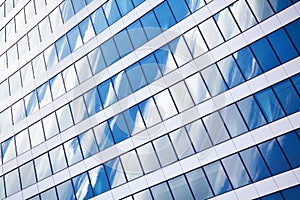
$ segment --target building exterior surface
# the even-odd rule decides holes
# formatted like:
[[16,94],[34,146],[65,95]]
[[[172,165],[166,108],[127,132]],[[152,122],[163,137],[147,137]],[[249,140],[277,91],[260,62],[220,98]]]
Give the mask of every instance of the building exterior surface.
[[232,200],[259,199],[299,199],[300,191],[300,23],[300,2],[295,0],[88,0],[0,0],[0,141],[1,145],[0,176],[0,199],[96,199],[228,199]]

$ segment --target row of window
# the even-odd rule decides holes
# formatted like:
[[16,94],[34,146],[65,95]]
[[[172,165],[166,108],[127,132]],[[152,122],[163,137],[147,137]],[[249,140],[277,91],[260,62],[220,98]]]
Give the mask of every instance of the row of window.
[[[201,75],[204,80],[199,80],[199,88],[203,89],[203,95],[199,96],[196,88],[191,86],[189,88],[191,91],[194,101],[197,104],[209,98],[207,91],[213,96],[221,93],[252,78],[281,64],[298,56],[300,48],[300,41],[297,36],[299,33],[300,20],[296,20],[287,26],[276,31],[246,47],[219,61],[217,63],[201,71]],[[102,102],[99,106],[98,110],[91,113],[93,114],[103,107],[106,107],[132,93],[159,78],[165,74],[181,66],[203,52],[201,49],[195,50],[194,41],[199,41],[200,33],[199,29],[195,27],[178,38],[126,69],[97,87],[110,87],[111,91],[111,95],[109,101],[107,101],[106,92],[100,94]],[[66,69],[60,74],[57,75],[17,102],[11,107],[12,111],[12,118],[7,118],[10,108],[2,112],[0,116],[4,121],[0,119],[1,131],[29,115],[76,86],[92,76],[106,67],[105,62],[105,57],[101,52],[108,52],[111,54],[113,47],[109,47],[110,51],[97,48]],[[7,98],[8,94],[14,91],[18,92],[24,79],[29,80],[33,77],[31,65],[29,63],[21,69],[21,73],[17,72],[8,79],[0,84],[0,88],[2,92],[0,100]],[[34,71],[44,72],[45,64],[41,54],[32,61],[35,67]],[[198,80],[190,78],[188,82],[193,82]],[[214,81],[210,81],[212,76],[215,77]],[[121,38],[123,42],[125,37],[121,37]],[[207,49],[204,43],[203,48]]]
[[[126,161],[130,160],[130,163],[124,164],[128,169],[127,180],[131,180],[149,172],[153,171],[213,146],[248,131],[266,124],[266,120],[270,119],[275,120],[286,115],[280,105],[281,102],[285,110],[293,108],[295,112],[300,110],[300,102],[299,95],[293,88],[291,80],[286,80],[273,86],[226,107],[216,112],[210,114],[186,126],[161,137],[138,148],[137,149],[142,168],[138,168],[138,163],[134,162],[136,155],[127,157],[136,151],[132,151],[120,157]],[[25,166],[33,166],[33,163],[43,163],[42,167],[36,167],[36,176],[29,176],[30,184],[23,184],[22,189],[28,186],[70,166],[111,146],[124,140],[134,134],[152,125],[177,114],[175,106],[168,90],[166,90],[135,106],[66,142],[33,160],[23,166],[19,167],[19,170]],[[1,144],[2,156],[3,161],[5,162],[15,157],[17,153],[24,152],[30,149],[30,144],[34,146],[44,141],[43,129],[48,132],[58,133],[58,126],[56,122],[55,113],[53,113],[41,121],[37,123]],[[58,125],[69,126],[73,124],[71,115],[68,104],[58,111],[63,113],[57,114],[63,121]],[[299,159],[288,160],[294,168],[300,166]],[[300,89],[300,75],[291,78],[296,81],[298,89]],[[111,183],[112,188],[124,182],[125,178],[124,181]],[[272,176],[283,171],[273,171],[270,165]],[[152,152],[152,156],[143,154]],[[280,165],[275,163],[273,167],[277,167]],[[265,177],[261,178],[251,179],[256,181]],[[297,148],[297,144],[295,144],[292,148]],[[278,95],[279,101],[274,95]]]
[[[165,30],[189,14],[188,8],[191,9],[192,3],[188,2],[188,6],[183,2],[176,2],[169,0],[164,2],[128,27],[101,45],[101,65],[92,67],[98,72],[106,66],[110,65],[159,34],[163,30]],[[240,0],[230,6],[204,22],[186,34],[187,42],[193,57],[196,57],[214,47],[231,38],[245,29],[249,28],[258,23],[254,16],[251,12],[251,8],[255,12],[258,2],[252,1],[249,2],[250,6],[244,0]],[[27,71],[33,68],[34,73],[34,77],[36,77],[78,48],[93,37],[101,32],[110,25],[105,8],[109,1],[76,26],[52,45],[26,65],[12,77],[15,76],[20,79],[19,73],[24,71],[24,74],[28,74]],[[7,62],[5,53],[0,58],[1,66],[9,66],[13,65],[9,60],[15,62],[19,54],[25,55],[29,50],[30,43],[36,43],[28,41],[26,36],[15,45],[7,51]],[[183,48],[183,52],[178,52],[178,57],[183,60],[188,60],[191,56],[189,53],[180,55],[179,53],[185,53]],[[252,23],[244,24],[244,17],[239,14],[247,12]],[[186,8],[186,14],[180,18],[176,8],[181,7]],[[33,40],[39,38],[38,29],[37,27],[31,31]],[[271,7],[266,0],[259,6],[264,6],[271,10]],[[122,7],[131,8],[125,14],[129,12],[133,7],[134,2],[127,1],[132,6],[124,5]],[[263,17],[260,16],[258,21],[263,20],[273,14],[273,12],[269,12],[270,15]],[[9,93],[4,93],[0,100],[9,95],[17,91]],[[32,71],[31,77],[24,79],[27,81],[33,80]],[[52,32],[45,27],[43,29],[48,34]],[[223,23],[231,20],[230,26]],[[36,67],[40,62],[44,64]],[[235,17],[238,23],[235,23],[234,19]],[[197,8],[204,5],[201,3]],[[176,7],[178,3],[183,4]],[[230,30],[237,30],[234,33]],[[287,39],[283,32],[284,39]],[[122,6],[118,7],[121,11]],[[113,5],[117,6],[117,2]],[[21,88],[21,84],[17,87]],[[291,54],[296,52],[294,50]],[[201,32],[197,29],[200,28]]]
[[[137,193],[125,199],[155,199],[206,199],[252,183],[300,166],[299,158],[300,146],[299,129],[298,133],[292,132],[286,134],[270,140],[216,161],[174,178]],[[164,136],[134,150],[124,154],[73,178],[30,199],[45,199],[52,197],[51,199],[87,199],[100,194],[112,188],[116,187],[141,176],[146,173],[147,167],[157,165],[166,159],[170,160],[169,156],[175,155],[168,138],[173,136]],[[11,185],[16,186],[16,183],[22,184],[26,179],[34,179],[40,173],[35,174],[33,169],[35,167],[31,161],[25,172],[31,171],[32,177],[22,176],[22,172],[15,170],[4,176],[4,180],[6,184],[6,188],[12,189]]]
[[256,200],[297,200],[299,198],[300,192],[300,186],[298,185],[278,192],[268,195],[258,199]]
[[3,21],[5,17],[9,15],[9,14],[13,9],[14,8],[17,6],[20,1],[21,0],[5,0],[0,6],[0,21]]

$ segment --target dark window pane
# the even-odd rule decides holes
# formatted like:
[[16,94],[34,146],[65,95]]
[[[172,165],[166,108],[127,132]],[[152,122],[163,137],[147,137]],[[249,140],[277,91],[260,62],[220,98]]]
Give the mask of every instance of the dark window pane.
[[180,21],[186,17],[190,14],[189,10],[185,2],[185,1],[172,0],[168,0],[168,2],[174,15],[177,22]]
[[118,6],[122,16],[126,15],[129,12],[134,8],[132,3],[131,0],[125,0],[127,1],[121,0],[116,0]]
[[93,74],[95,74],[101,71],[106,67],[104,59],[101,51],[100,48],[96,48],[95,50],[91,51],[88,55],[89,62],[92,70]]
[[58,54],[58,59],[61,60],[70,54],[70,48],[68,43],[67,38],[68,37],[64,36],[62,37],[58,40],[55,42],[55,46]]
[[299,26],[300,28],[300,20],[297,20],[293,22],[286,26],[286,29],[289,35],[292,40],[298,51],[300,51],[300,36],[299,38],[300,31]]
[[175,20],[167,3],[168,2],[164,2],[157,7],[154,10],[155,13],[159,22],[160,26],[163,31],[167,29],[175,24]]
[[299,167],[300,165],[300,142],[299,138],[296,134],[295,132],[291,132],[291,133],[278,137],[278,141],[288,160],[293,168]]
[[102,83],[103,84],[98,85],[98,89],[102,103],[103,107],[106,107],[116,102],[116,97],[112,84],[110,80],[108,80]]
[[148,82],[149,83],[150,83],[159,78],[160,76],[161,78],[161,73],[159,69],[158,65],[153,54],[151,54],[141,60],[140,63],[145,75]]
[[110,126],[111,131],[115,142],[118,143],[124,140],[130,136],[127,127],[126,123],[122,114],[120,114],[112,118],[108,121]]
[[300,193],[300,187],[298,186],[296,187],[290,188],[283,191],[282,193],[283,195],[286,200],[295,200],[299,199]]
[[173,199],[171,195],[171,193],[166,183],[162,183],[160,184],[155,186],[151,188],[151,191],[154,198],[155,199],[171,200]]
[[140,21],[137,21],[135,22],[129,26],[127,28],[128,33],[133,45],[133,46],[135,49],[139,47],[145,43],[146,43],[147,39],[145,33],[141,24]]
[[269,0],[271,4],[271,5],[275,11],[276,12],[278,12],[286,8],[291,5],[291,4],[290,0]]
[[193,197],[187,183],[185,178],[184,175],[181,175],[181,176],[174,178],[168,181],[169,184],[173,195],[174,199],[193,199]]
[[146,85],[146,80],[140,65],[137,63],[133,65],[126,69],[126,72],[130,83],[133,90],[134,91],[136,91]]
[[118,51],[120,55],[120,57],[123,57],[130,53],[133,49],[131,42],[127,33],[126,30],[124,30],[114,36],[115,43],[117,47]]
[[114,43],[113,39],[109,39],[109,40],[102,44],[101,47],[102,52],[105,60],[106,61],[106,65],[108,66],[115,62],[119,59],[119,55],[116,47]]
[[300,74],[293,76],[291,79],[298,92],[299,95],[300,93]]
[[85,5],[85,0],[72,0],[72,2],[74,9],[75,13],[79,12]]

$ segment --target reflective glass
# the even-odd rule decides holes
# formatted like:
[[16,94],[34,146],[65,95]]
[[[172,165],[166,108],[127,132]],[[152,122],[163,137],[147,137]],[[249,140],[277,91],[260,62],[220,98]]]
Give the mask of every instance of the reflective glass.
[[0,198],[3,199],[5,198],[5,189],[4,185],[3,176],[1,176],[0,179]]
[[290,0],[269,0],[271,5],[275,11],[276,13],[286,8],[291,5],[291,4]]
[[19,40],[17,44],[18,46],[18,53],[20,58],[27,54],[29,51],[29,47],[28,40],[26,36],[23,37]]
[[94,196],[93,195],[93,194],[89,179],[87,173],[83,173],[83,174],[77,176],[73,178],[72,179],[73,184],[77,199],[88,199]]
[[[164,2],[162,3],[154,9],[154,12],[157,17],[158,21],[160,25],[160,28],[164,31],[171,27],[172,26],[176,23],[172,13],[169,6],[167,2]],[[183,16],[177,16],[180,18]]]
[[51,99],[51,94],[49,84],[47,81],[46,83],[45,83],[38,88],[37,89],[38,100],[40,107],[42,107],[51,102],[52,98]]
[[161,121],[161,119],[157,109],[154,102],[152,98],[151,98],[144,101],[139,104],[139,107],[145,123],[147,127],[149,127],[155,124],[156,124]]
[[11,110],[12,109],[8,108],[7,109],[1,112],[0,115],[0,132],[4,132],[8,127],[12,126],[12,115]]
[[173,199],[171,195],[171,191],[170,193],[168,186],[165,182],[162,183],[153,187],[151,187],[151,191],[154,198],[154,199],[158,199],[171,200]]
[[171,141],[174,147],[176,153],[179,159],[185,158],[186,157],[195,153],[192,146],[187,134],[184,128],[181,128],[177,130],[170,133],[169,134]]
[[25,7],[25,11],[26,21],[28,25],[34,16],[36,12],[35,11],[34,5],[34,1],[29,1],[27,5]]
[[143,169],[146,174],[159,168],[160,168],[158,159],[157,159],[154,148],[153,149],[152,143],[148,143],[136,149]]
[[67,38],[65,35],[59,39],[55,42],[55,45],[58,56],[58,60],[61,60],[70,54],[70,49]]
[[0,97],[0,102],[4,100],[6,100],[9,95],[9,90],[8,83],[7,79],[5,82],[4,80],[1,84],[0,82],[0,92],[1,90]]
[[288,115],[298,111],[300,110],[300,100],[299,96],[289,80],[285,80],[273,86],[275,92],[283,108]]
[[118,10],[117,5],[115,0],[111,0],[109,1],[103,5],[103,9],[107,20],[109,25],[110,25],[117,21],[121,16]]
[[105,163],[104,165],[111,188],[113,188],[122,184],[126,182],[125,175],[124,175],[120,160],[119,158],[115,158]]
[[180,37],[176,39],[169,43],[170,49],[175,59],[178,66],[182,66],[183,65],[189,61],[192,60],[192,57],[188,48],[183,38],[184,37]]
[[300,93],[300,74],[293,76],[291,79],[292,82],[296,89],[297,89],[298,93]]
[[232,56],[228,56],[230,57],[227,57],[218,62],[217,63],[218,66],[229,88],[231,88],[240,84],[245,81],[237,65]]
[[278,136],[278,141],[283,151],[292,167],[295,168],[300,166],[300,158],[299,160],[300,154],[300,141],[295,132],[292,132],[279,137]]
[[186,174],[187,179],[193,193],[196,200],[199,200],[206,199],[213,196],[213,194],[210,187],[208,182],[202,169],[203,168],[199,168],[197,169],[192,171]]
[[227,87],[216,65],[213,65],[201,71],[201,73],[206,84],[211,95],[214,96],[223,92],[227,90]]
[[58,125],[57,122],[55,112],[53,112],[53,113],[42,119],[44,130],[45,135],[46,139],[48,139],[59,133]]
[[133,195],[134,199],[135,200],[151,200],[153,199],[149,189],[142,191]]
[[38,122],[34,124],[29,127],[29,133],[31,144],[32,147],[36,146],[41,143],[45,140],[44,137],[43,129],[41,121]]
[[[8,67],[7,62],[7,58],[6,53],[2,53],[4,54],[0,55],[0,70],[2,71],[7,69]],[[1,31],[0,29],[0,33],[1,35]],[[2,30],[4,30],[3,28]]]
[[106,67],[103,55],[102,54],[100,48],[96,48],[87,55],[88,57],[91,68],[93,74],[95,74],[101,71]]
[[213,19],[211,18],[209,18],[209,19],[199,25],[199,27],[208,46],[211,49],[215,47],[224,41],[223,40],[223,39],[220,32],[219,31]]
[[96,138],[99,150],[103,150],[113,145],[114,143],[114,141],[112,137],[110,129],[107,123],[105,122],[104,122],[93,128],[95,136],[95,138]]
[[210,183],[213,190],[216,195],[218,195],[231,190],[232,188],[224,170],[220,162],[218,161],[205,166],[204,165],[204,170]]
[[174,198],[177,199],[193,199],[193,197],[186,180],[184,176],[182,174],[181,176],[174,178],[168,181],[170,187]]
[[79,83],[75,69],[74,65],[71,65],[62,72],[62,76],[65,84],[66,91],[68,91],[72,89],[79,84]]
[[208,132],[210,136],[213,143],[213,144],[217,144],[229,139],[230,138],[228,134],[227,130],[218,112],[215,112],[203,118],[203,121]]
[[47,153],[35,159],[34,160],[35,168],[36,170],[37,180],[40,181],[45,178],[51,175],[51,169],[49,161],[48,155]]
[[117,99],[111,82],[112,81],[108,80],[97,86],[98,90],[102,103],[103,107],[106,107],[116,102]]
[[129,82],[128,81],[126,74],[124,71],[122,71],[116,75],[112,77],[112,82],[117,95],[119,99],[121,99],[127,96],[132,93]]
[[168,90],[165,90],[154,96],[154,100],[155,100],[157,106],[163,120],[164,120],[173,116],[177,114],[177,111],[173,101],[170,94]]
[[116,0],[118,6],[122,16],[126,15],[127,13],[131,11],[134,7],[131,1],[132,0],[123,1],[125,0]]
[[83,42],[84,43],[85,43],[91,39],[91,38],[95,36],[95,34],[92,23],[89,16],[88,18],[87,16],[87,18],[83,20],[83,21],[79,23],[79,27]]
[[19,71],[15,73],[10,77],[9,78],[10,93],[11,95],[12,96],[18,92],[19,92],[19,91],[21,88],[21,79]]
[[130,108],[123,112],[124,116],[126,122],[131,135],[133,135],[145,129],[145,127],[141,114],[137,105],[135,106]]
[[55,99],[59,97],[60,96],[65,93],[65,91],[62,78],[61,74],[59,74],[54,77],[50,79],[50,86],[52,94],[53,99]]
[[48,17],[44,18],[38,25],[39,25],[40,34],[42,42],[43,41],[44,41],[50,38],[50,36],[52,32],[50,25],[50,22]]
[[171,87],[170,86],[170,91],[173,98],[175,102],[177,108],[179,112],[181,112],[193,106],[194,104],[190,95],[188,91],[184,82],[179,82],[179,83]]
[[17,49],[17,45],[13,45],[8,51],[7,49],[7,62],[8,68],[9,68],[13,67],[18,59]]
[[63,24],[59,8],[58,7],[53,11],[51,12],[49,16],[51,24],[52,30],[53,32],[56,31],[57,28]]
[[247,124],[249,129],[252,130],[265,124],[266,124],[265,118],[263,116],[255,100],[252,96],[245,98],[237,103],[240,110],[243,116],[243,117]]
[[95,139],[93,131],[90,129],[91,130],[87,131],[86,132],[79,135],[79,140],[83,155],[84,158],[86,158],[93,155],[98,152],[98,149],[96,139]]
[[16,146],[17,154],[19,155],[29,150],[30,148],[30,144],[28,132],[28,129],[24,129],[24,130],[20,132],[15,136]]
[[234,104],[231,105],[226,107],[220,110],[220,113],[229,132],[232,137],[234,137],[246,132],[247,131],[248,131],[247,127],[236,105]]
[[30,50],[34,49],[39,43],[40,41],[40,37],[39,33],[38,26],[37,26],[31,30],[28,34],[28,35]]
[[22,188],[25,188],[31,185],[36,182],[36,180],[34,168],[33,162],[31,162],[33,161],[29,162],[23,165],[19,168],[20,172],[20,176],[21,180]]
[[132,0],[133,3],[135,7],[136,7],[143,2],[145,1],[143,0]]
[[53,173],[56,173],[61,170],[66,168],[67,166],[67,164],[64,151],[62,145],[59,146],[55,148],[50,151],[49,150],[49,155],[52,167]]
[[281,192],[275,192],[277,193],[270,194],[266,196],[261,198],[260,200],[284,200],[281,194],[279,193]]
[[85,119],[89,116],[88,115],[83,98],[82,96],[78,98],[71,102],[70,103],[70,107],[72,112],[74,123],[76,124]]
[[27,116],[36,111],[37,111],[38,107],[37,95],[35,91],[32,92],[28,95],[24,97],[24,101],[25,105],[26,113]]
[[12,110],[13,120],[14,124],[16,124],[21,120],[25,118],[25,110],[22,98],[21,100],[20,100],[13,105],[12,106]]
[[274,14],[271,7],[268,2],[269,1],[252,0],[248,0],[248,4],[249,4],[251,8],[259,22],[264,20]]
[[161,73],[158,66],[157,62],[153,54],[151,54],[140,60],[140,64],[145,75],[147,81],[150,83],[157,79],[161,77]]
[[169,5],[174,15],[177,22],[180,21],[185,18],[190,14],[189,10],[185,2],[186,1],[169,0],[168,1]]
[[102,106],[99,95],[96,88],[93,89],[84,94],[85,104],[86,102],[87,109],[89,116],[93,115],[98,112],[102,109]]
[[188,47],[194,58],[195,58],[207,51],[207,48],[203,38],[198,28],[196,27],[195,27],[184,34],[184,38],[186,42]]
[[267,36],[274,50],[282,63],[286,62],[298,56],[298,54],[290,39],[289,38],[284,29],[280,29],[276,31]]
[[[22,83],[23,87],[26,87],[26,84],[32,81],[33,79],[33,73],[31,64],[30,62],[28,63],[24,66],[21,69],[21,75]],[[0,91],[4,91],[1,88],[1,83],[0,86]],[[1,100],[1,94],[0,96],[0,102]]]
[[78,48],[83,45],[82,41],[78,26],[75,26],[74,28],[70,30],[67,34],[67,36],[70,46],[71,52],[72,52]]
[[110,189],[106,174],[105,173],[103,165],[101,165],[93,169],[88,172],[89,174],[90,179],[92,188],[95,196],[96,196]]
[[262,157],[257,148],[258,147],[253,147],[240,152],[240,154],[245,165],[251,178],[254,182],[257,181],[264,179],[270,176],[270,172],[269,172],[267,167]]
[[[123,57],[130,53],[133,49],[131,42],[129,38],[129,36],[126,30],[124,30],[118,33],[114,36],[114,40],[117,47],[118,51],[120,55],[120,57]],[[129,0],[128,2],[130,2]]]
[[12,40],[14,35],[15,35],[15,25],[14,21],[15,22],[13,18],[12,20],[11,20],[7,23],[5,27],[6,27],[6,41],[10,41]]
[[74,200],[76,199],[75,196],[73,188],[71,181],[70,179],[69,181],[67,181],[55,187],[57,188],[58,199],[70,200]]
[[245,169],[241,160],[238,154],[233,154],[235,155],[232,155],[223,159],[222,158],[222,162],[229,178],[234,188],[242,187],[243,186],[251,183],[251,181],[247,173],[246,169]]
[[35,5],[37,14],[40,14],[42,10],[46,5],[46,4],[45,0],[35,0],[34,3],[35,1]]
[[[170,49],[169,49],[168,45],[166,45],[156,50],[154,53],[156,59],[160,69],[163,75],[164,75],[176,69],[177,67],[177,66],[174,59]],[[180,53],[179,49],[176,53],[176,49],[172,49],[173,53],[176,54],[176,59],[181,59],[180,56],[180,54],[178,58],[178,54]],[[173,45],[174,48],[177,45]],[[181,61],[185,62],[184,59]],[[189,55],[188,53],[187,57]],[[179,45],[178,46],[179,48]],[[187,58],[188,60],[188,57]]]
[[46,190],[47,191],[41,193],[40,196],[41,196],[41,200],[50,200],[48,199],[54,200],[58,200],[57,197],[56,191],[55,188],[53,188]]
[[122,114],[120,114],[108,120],[113,137],[115,142],[118,143],[124,140],[130,136],[127,127],[126,123]]
[[300,190],[298,185],[297,187],[293,187],[282,191],[282,193],[285,199],[288,200],[286,199],[291,200],[296,200],[299,196],[300,194]]
[[300,32],[299,28],[300,24],[300,20],[297,20],[291,23],[286,26],[286,30],[291,39],[296,47],[299,53],[300,49],[300,37],[298,37]]
[[124,170],[125,173],[128,181],[130,181],[134,179],[143,175],[143,172],[137,156],[136,152],[133,150],[121,156],[120,157]]
[[4,176],[6,192],[6,195],[9,196],[19,191],[20,191],[21,187],[20,189],[20,181],[19,176],[18,169],[16,169],[8,173]]
[[75,13],[79,12],[85,5],[85,0],[72,0],[72,2],[74,9]]
[[82,160],[83,159],[79,143],[78,138],[74,138],[64,143],[64,147],[66,154],[67,159],[69,166],[74,164]]
[[148,39],[149,40],[150,40],[159,34],[160,34],[161,30],[159,25],[153,12],[148,12],[147,14],[143,16],[140,20],[144,29],[145,32]]
[[240,32],[236,23],[231,13],[230,13],[229,9],[225,9],[223,10],[215,15],[214,14],[214,18],[219,28],[225,39],[226,40],[228,40],[236,35]]
[[12,136],[11,138],[3,142],[2,141],[1,147],[2,145],[2,152],[1,150],[2,155],[2,159],[3,163],[4,163],[16,157],[16,149],[14,139]]
[[65,130],[71,126],[73,125],[73,121],[71,115],[70,109],[68,105],[65,105],[65,106],[61,108],[56,111],[58,123],[59,123],[59,127],[61,132]]
[[162,166],[165,166],[170,164],[178,160],[177,159],[177,158],[171,143],[170,140],[167,135],[166,135],[162,137],[153,141],[153,144],[159,160]]
[[246,79],[247,80],[248,80],[262,73],[262,71],[252,52],[249,47],[246,47],[244,48],[233,54],[233,55],[237,62],[241,71]]
[[259,148],[267,164],[268,165],[272,175],[275,175],[281,173],[290,169],[289,165],[278,143],[274,138],[273,140],[265,142],[259,145]]
[[114,39],[110,39],[108,40],[104,43],[101,45],[101,49],[107,66],[108,66],[115,62],[119,59],[119,55],[117,51],[117,49],[113,40]]
[[139,20],[136,21],[127,27],[127,30],[133,46],[134,48],[135,49],[139,47],[143,44],[146,43],[147,39],[145,33],[141,24]]
[[104,14],[103,9],[102,7],[99,7],[96,11],[91,14],[91,19],[94,26],[95,31],[97,35],[101,32],[106,28],[108,27],[108,25]]
[[[32,61],[32,66],[34,74],[35,79],[36,78],[40,76],[39,75],[43,74],[46,70],[46,66],[44,60],[43,54],[39,54],[39,55],[35,57]],[[50,49],[50,48],[51,47],[47,48]]]
[[62,16],[64,22],[68,21],[74,14],[73,6],[72,5],[71,0],[64,0],[60,6],[60,8]]
[[263,69],[265,71],[267,71],[271,69],[280,64],[278,59],[277,58],[270,45],[266,38],[263,38],[259,40],[250,45],[250,46],[260,65]]
[[128,77],[130,83],[133,90],[134,91],[136,91],[146,85],[146,80],[142,70],[139,64],[138,63],[131,66],[125,70]]
[[[47,69],[48,69],[57,63],[58,62],[57,58],[58,59],[56,52],[60,53],[58,52],[60,51],[56,51],[55,47],[53,46],[55,45],[52,45],[48,47],[44,52],[45,61]],[[63,52],[59,52],[61,53]]]

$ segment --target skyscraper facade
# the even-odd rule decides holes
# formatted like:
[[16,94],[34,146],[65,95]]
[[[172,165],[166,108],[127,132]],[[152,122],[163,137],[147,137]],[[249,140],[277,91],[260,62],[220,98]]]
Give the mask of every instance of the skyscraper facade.
[[0,199],[28,199],[32,200],[111,199],[141,200],[148,199],[227,199],[234,200],[257,199],[299,199],[300,189],[300,2],[295,0],[0,0],[0,186]]

